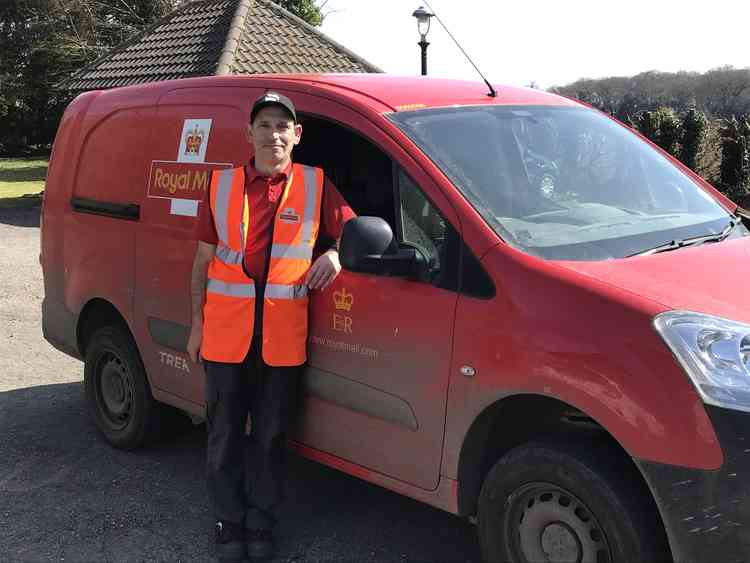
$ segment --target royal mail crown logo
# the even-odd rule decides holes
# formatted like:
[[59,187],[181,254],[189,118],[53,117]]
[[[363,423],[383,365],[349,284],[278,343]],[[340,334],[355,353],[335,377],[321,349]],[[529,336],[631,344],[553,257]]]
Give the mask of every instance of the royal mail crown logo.
[[199,128],[196,124],[193,129],[188,131],[185,138],[185,155],[198,155],[200,152],[200,148],[206,135],[205,131]]
[[334,303],[336,310],[350,311],[353,305],[354,298],[352,293],[347,293],[345,288],[340,291],[334,292],[333,297]]

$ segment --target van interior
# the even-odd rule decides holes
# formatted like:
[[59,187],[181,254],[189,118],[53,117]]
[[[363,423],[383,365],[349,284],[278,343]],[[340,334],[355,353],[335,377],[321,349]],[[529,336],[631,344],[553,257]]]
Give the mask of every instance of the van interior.
[[322,168],[341,194],[357,215],[378,216],[387,221],[392,228],[396,232],[392,163],[388,156],[364,138],[342,126],[319,118],[300,116],[300,122],[303,128],[302,142],[295,148],[294,157],[296,162]]

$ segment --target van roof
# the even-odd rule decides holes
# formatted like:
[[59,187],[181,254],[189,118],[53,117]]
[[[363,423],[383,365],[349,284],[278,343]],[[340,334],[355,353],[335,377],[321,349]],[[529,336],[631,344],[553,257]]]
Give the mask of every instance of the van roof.
[[121,91],[136,89],[156,89],[166,91],[177,88],[215,86],[231,86],[250,85],[271,88],[284,88],[326,91],[338,97],[353,98],[378,113],[457,105],[477,105],[484,104],[513,105],[580,106],[580,103],[561,96],[530,88],[494,85],[498,94],[496,98],[489,97],[487,86],[482,82],[426,77],[358,73],[354,74],[269,74],[199,77],[145,84],[115,89]]
[[279,78],[312,82],[325,87],[354,91],[374,99],[396,111],[455,105],[495,104],[510,105],[578,105],[566,98],[539,90],[528,88],[493,85],[498,94],[496,98],[492,98],[484,82],[413,76],[399,76],[383,74],[321,74],[319,75],[275,75]]

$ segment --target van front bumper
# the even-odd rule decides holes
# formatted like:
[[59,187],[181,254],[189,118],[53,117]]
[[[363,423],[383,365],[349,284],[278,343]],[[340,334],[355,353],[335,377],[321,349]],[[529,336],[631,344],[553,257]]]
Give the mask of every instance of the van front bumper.
[[740,563],[750,561],[750,413],[706,406],[724,455],[724,463],[720,469],[713,471],[698,470],[637,460],[638,465],[645,476],[657,503],[666,528],[675,562],[683,563]]

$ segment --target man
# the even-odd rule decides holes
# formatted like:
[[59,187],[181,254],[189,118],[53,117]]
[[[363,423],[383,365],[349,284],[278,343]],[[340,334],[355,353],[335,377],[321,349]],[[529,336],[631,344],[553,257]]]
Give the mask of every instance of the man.
[[[216,514],[216,552],[221,562],[271,558],[274,551],[272,530],[277,520],[283,492],[286,433],[292,417],[300,366],[306,359],[308,289],[321,291],[335,279],[341,268],[335,243],[340,237],[344,222],[355,215],[320,169],[292,164],[291,151],[300,141],[302,132],[293,103],[283,95],[269,91],[253,103],[247,137],[254,148],[254,158],[244,167],[213,172],[208,199],[202,206],[198,237],[199,241],[192,272],[192,326],[187,349],[193,362],[203,358],[206,372],[207,462],[208,491]],[[327,241],[327,250],[313,261],[313,251]],[[250,435],[246,436],[247,413],[251,414]]]

